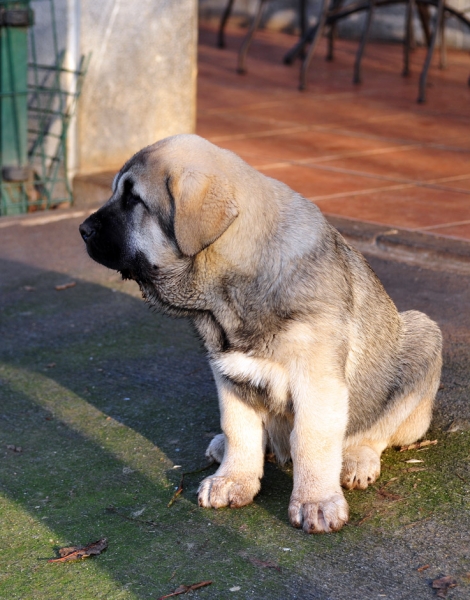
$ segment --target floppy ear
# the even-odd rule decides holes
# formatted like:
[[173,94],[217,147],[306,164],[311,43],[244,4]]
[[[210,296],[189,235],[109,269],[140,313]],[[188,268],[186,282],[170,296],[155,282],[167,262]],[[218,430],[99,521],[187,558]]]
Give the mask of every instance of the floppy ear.
[[231,224],[238,214],[233,187],[223,173],[207,173],[194,170],[185,170],[178,176],[172,175],[169,182],[169,187],[175,201],[174,224],[174,229],[177,242],[180,249],[185,256],[193,256],[219,238]]

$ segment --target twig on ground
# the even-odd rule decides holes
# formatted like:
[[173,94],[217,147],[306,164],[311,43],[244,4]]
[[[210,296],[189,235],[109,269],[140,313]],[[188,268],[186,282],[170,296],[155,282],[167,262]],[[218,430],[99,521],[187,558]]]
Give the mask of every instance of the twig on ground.
[[209,464],[202,468],[195,470],[187,472],[182,472],[179,485],[173,496],[167,506],[169,508],[174,504],[179,495],[183,493],[183,489],[184,480],[185,476],[200,473],[205,471],[209,469],[214,463],[212,460]]
[[195,590],[212,584],[212,581],[204,581],[199,583],[193,584],[189,586],[183,585],[179,586],[175,591],[169,594],[160,597],[158,600],[164,600],[168,598],[187,593]]
[[428,446],[432,445],[436,445],[438,442],[438,440],[424,440],[424,441],[412,443],[412,444],[400,447],[399,451],[401,452],[411,450],[419,449]]

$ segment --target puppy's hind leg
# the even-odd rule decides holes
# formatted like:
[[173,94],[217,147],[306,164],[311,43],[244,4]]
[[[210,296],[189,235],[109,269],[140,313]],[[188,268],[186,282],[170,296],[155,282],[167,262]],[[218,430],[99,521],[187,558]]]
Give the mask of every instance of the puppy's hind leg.
[[358,443],[346,447],[343,453],[343,460],[341,474],[341,486],[347,489],[366,489],[370,484],[374,483],[379,476],[381,467],[380,458],[381,454],[386,446],[386,442],[382,442],[363,439]]
[[442,362],[441,355],[442,338],[438,326],[425,315],[414,310],[401,314],[403,322],[404,338],[401,351],[403,363],[401,368],[403,381],[402,385],[403,395],[395,399],[383,415],[369,431],[346,441],[343,453],[343,464],[341,478],[341,485],[348,489],[358,488],[365,489],[378,478],[380,471],[380,455],[386,447],[406,445],[414,442],[424,436],[430,425],[432,417],[432,410],[439,383]]
[[390,438],[388,446],[402,446],[410,444],[423,437],[431,424],[433,404],[434,399],[431,395],[422,400],[414,411],[403,421]]
[[[427,396],[417,403],[416,399],[409,396],[403,399],[376,424],[372,429],[365,433],[363,439],[348,440],[343,453],[343,462],[341,476],[341,485],[347,489],[365,489],[377,480],[380,474],[381,467],[380,458],[386,447],[407,445],[421,438],[428,429],[432,418],[433,396]],[[409,414],[410,405],[417,407]],[[406,417],[400,421],[400,417],[408,413]],[[396,429],[396,422],[400,423]]]
[[209,445],[206,450],[205,455],[210,461],[215,462],[220,464],[223,460],[225,447],[225,434],[221,433],[215,436],[211,441]]
[[414,442],[424,436],[431,423],[433,406],[439,385],[442,363],[442,336],[439,328],[436,323],[420,312],[414,311],[409,311],[401,314],[405,331],[404,355],[411,368],[409,377],[413,382],[413,389],[415,397],[419,400],[403,419],[399,421],[388,441],[388,446],[406,445]]

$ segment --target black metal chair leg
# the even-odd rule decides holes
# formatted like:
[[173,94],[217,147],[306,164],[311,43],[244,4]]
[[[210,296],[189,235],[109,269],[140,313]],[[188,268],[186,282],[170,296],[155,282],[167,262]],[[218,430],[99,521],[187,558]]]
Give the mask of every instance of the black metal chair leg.
[[406,18],[406,27],[404,45],[404,61],[402,75],[405,77],[409,76],[410,72],[410,68],[409,64],[410,60],[410,53],[412,45],[413,39],[413,18],[415,10],[415,0],[409,0],[407,5]]
[[[330,26],[328,34],[328,43],[326,59],[328,61],[332,61],[334,58],[334,42],[336,38],[337,34],[337,21],[334,19]],[[332,9],[333,12],[341,7],[343,0],[333,0]]]
[[300,37],[303,38],[307,31],[308,25],[307,4],[307,0],[299,0],[299,9],[300,31]]
[[329,4],[329,0],[322,0],[322,3],[317,23],[313,31],[312,29],[312,39],[310,47],[306,56],[302,63],[300,74],[299,90],[305,90],[306,86],[306,77],[309,66],[323,31],[325,25]]
[[220,48],[225,48],[225,38],[224,33],[226,24],[231,14],[232,9],[234,0],[229,0],[223,14],[219,25],[217,46]]
[[328,61],[332,61],[334,57],[334,42],[336,35],[336,30],[337,26],[336,22],[335,22],[331,24],[328,34],[328,42],[326,60]]
[[316,26],[309,29],[305,34],[285,55],[283,59],[284,64],[289,65],[293,63],[295,59],[304,55],[306,45],[311,42],[315,33]]
[[419,3],[418,2],[417,7],[418,15],[420,19],[421,24],[425,38],[426,45],[429,46],[431,42],[431,34],[429,24],[430,20],[429,13],[429,6]]
[[353,83],[357,84],[361,83],[361,64],[362,58],[368,38],[369,34],[374,11],[375,5],[375,0],[369,0],[369,8],[365,27],[363,33],[360,45],[358,49],[355,62],[354,69]]
[[247,53],[250,46],[255,33],[259,26],[261,19],[264,7],[266,0],[259,0],[258,9],[251,23],[250,28],[243,42],[239,52],[238,59],[238,63],[237,72],[240,74],[245,74],[246,70],[245,66]]
[[426,88],[428,72],[430,67],[435,47],[438,34],[439,34],[440,26],[444,9],[444,0],[438,0],[437,8],[437,12],[434,30],[432,34],[431,42],[428,48],[426,59],[420,76],[419,85],[418,103],[424,103],[426,100]]
[[445,38],[445,21],[446,17],[445,10],[443,10],[442,16],[440,24],[440,56],[439,69],[447,69],[447,56]]
[[312,28],[308,28],[307,0],[300,0],[300,4],[299,8],[300,12],[300,24],[301,36],[298,42],[284,55],[283,62],[287,65],[291,65],[297,57],[304,58],[305,52],[305,47],[311,40],[313,36],[312,33]]

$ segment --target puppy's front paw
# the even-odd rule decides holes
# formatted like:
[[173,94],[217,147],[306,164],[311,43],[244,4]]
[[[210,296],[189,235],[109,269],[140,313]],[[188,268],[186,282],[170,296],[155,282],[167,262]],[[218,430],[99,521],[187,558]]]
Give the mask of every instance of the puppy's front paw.
[[342,493],[338,492],[322,500],[316,501],[302,501],[292,497],[290,503],[288,512],[290,522],[294,527],[301,528],[307,533],[327,533],[340,530],[348,520],[349,514],[348,505]]
[[341,476],[341,485],[347,489],[366,489],[370,483],[374,483],[380,474],[380,456],[371,448],[367,446],[353,446],[345,450],[343,461]]
[[225,448],[225,435],[222,433],[215,436],[211,441],[205,453],[206,457],[210,460],[214,461],[220,464],[223,459]]
[[229,506],[233,508],[237,508],[251,503],[254,497],[258,493],[260,486],[259,479],[239,479],[235,481],[227,477],[214,475],[203,480],[200,485],[198,491],[198,500],[199,506],[209,508],[219,508]]

